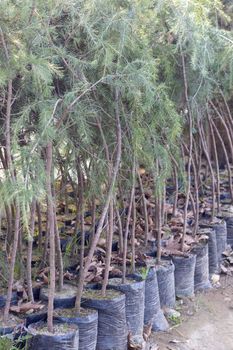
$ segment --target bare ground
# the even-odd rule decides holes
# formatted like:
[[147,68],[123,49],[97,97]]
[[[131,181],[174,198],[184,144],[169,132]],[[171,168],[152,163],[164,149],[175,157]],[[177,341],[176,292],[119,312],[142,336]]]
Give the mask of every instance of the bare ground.
[[[181,323],[173,325],[169,331],[164,333],[157,333],[152,335],[150,349],[153,350],[157,349],[162,350],[233,350],[233,277],[229,276],[225,276],[221,278],[221,286],[217,288],[214,288],[205,293],[198,293],[194,300],[184,300],[182,304],[178,308],[181,313]],[[158,347],[155,346],[156,343]]]

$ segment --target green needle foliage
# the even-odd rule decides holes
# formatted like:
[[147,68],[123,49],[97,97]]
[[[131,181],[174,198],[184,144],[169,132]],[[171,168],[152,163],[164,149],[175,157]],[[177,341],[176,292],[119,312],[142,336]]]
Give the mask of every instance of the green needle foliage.
[[[83,175],[85,204],[98,198],[100,207],[104,204],[111,179],[110,172],[115,162],[117,145],[115,90],[119,91],[119,114],[122,133],[122,147],[120,168],[114,190],[113,199],[119,195],[119,187],[123,189],[127,198],[134,179],[132,172],[134,165],[142,165],[154,175],[156,197],[161,198],[165,180],[172,176],[174,163],[178,166],[177,173],[185,177],[180,145],[187,142],[187,104],[189,105],[193,120],[192,133],[196,138],[199,120],[206,120],[209,101],[230,102],[232,98],[233,76],[233,52],[232,7],[231,1],[209,0],[79,0],[38,0],[0,0],[0,157],[1,161],[0,182],[1,209],[12,208],[13,217],[16,203],[20,205],[21,219],[28,233],[30,210],[33,199],[43,204],[46,198],[45,149],[49,142],[53,142],[53,180],[60,174],[75,187],[77,198],[80,190],[77,173],[78,165]],[[185,97],[182,57],[184,59],[187,78],[188,102]],[[7,144],[10,149],[10,170],[6,161]],[[6,131],[7,117],[10,117],[10,130],[8,136]],[[8,91],[12,81],[12,97]]]

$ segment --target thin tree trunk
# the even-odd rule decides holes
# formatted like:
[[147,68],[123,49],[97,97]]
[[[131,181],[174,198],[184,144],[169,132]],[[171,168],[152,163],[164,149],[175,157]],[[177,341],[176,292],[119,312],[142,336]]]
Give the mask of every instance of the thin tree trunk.
[[135,194],[134,192],[133,205],[133,209],[132,207],[133,214],[132,231],[131,236],[131,240],[132,258],[132,273],[136,272],[135,271],[135,234],[136,224],[137,214],[136,205]]
[[229,187],[230,191],[231,198],[231,202],[233,202],[233,190],[232,186],[231,171],[229,160],[226,148],[223,140],[213,120],[211,118],[210,120],[217,136],[220,142],[225,156],[228,172]]
[[220,181],[219,168],[219,164],[217,150],[215,137],[213,127],[211,122],[210,119],[209,113],[207,112],[208,121],[210,126],[211,133],[213,146],[213,150],[215,162],[216,170],[216,188],[217,206],[217,212],[220,213]]
[[[193,197],[194,196],[190,196],[194,210],[195,220],[193,231],[193,236],[195,236],[197,232],[199,224],[199,199],[198,182],[198,178],[196,166],[193,156],[192,157],[192,163],[194,178],[194,183],[195,197],[195,201]],[[188,151],[188,149],[184,142],[182,143],[186,150],[187,153]]]
[[156,239],[157,253],[156,255],[157,259],[157,264],[160,264],[161,260],[161,246],[162,226],[162,216],[161,218],[162,212],[161,197],[160,188],[158,188],[156,180],[159,176],[160,170],[159,161],[160,160],[156,159],[155,164],[156,168],[154,182],[155,200],[156,204],[155,211],[155,223],[157,231],[157,241]]
[[35,224],[35,217],[36,205],[36,201],[34,198],[31,205],[30,225],[30,231],[28,236],[28,240],[27,259],[27,285],[28,297],[31,302],[34,303],[34,298],[32,286],[32,271],[31,266],[32,260],[33,240]]
[[[124,234],[124,238],[123,243],[124,241],[123,248],[123,267],[122,280],[122,284],[124,284],[126,280],[126,267],[127,249],[128,237],[130,221],[132,209],[133,202],[135,190],[135,181],[133,180],[132,188],[131,191],[130,200],[129,204],[127,217],[126,221],[126,225]],[[133,171],[135,172],[135,168]]]
[[[50,230],[50,224],[48,215],[48,211],[47,209],[46,217],[46,230],[45,241],[43,249],[43,253],[40,265],[40,269],[44,268],[46,266],[47,262],[48,248],[50,236],[49,232]],[[48,209],[48,195],[47,197],[47,207]]]
[[100,237],[106,216],[109,208],[110,202],[113,198],[113,193],[117,175],[119,170],[121,157],[122,138],[122,134],[120,118],[119,105],[119,92],[116,87],[115,94],[115,112],[116,124],[117,144],[116,159],[115,164],[113,168],[111,179],[107,196],[99,221],[98,226],[90,247],[89,252],[86,258],[82,279],[79,282],[78,288],[75,309],[79,309],[81,301],[81,297],[83,289],[84,281],[87,274],[97,245]]
[[63,259],[62,255],[61,246],[60,237],[58,229],[56,215],[56,211],[54,207],[54,220],[55,238],[55,244],[58,267],[59,277],[58,291],[62,291],[64,284],[64,276],[63,263]]
[[209,167],[211,176],[211,180],[212,186],[211,184],[212,192],[212,209],[211,220],[213,221],[215,214],[215,186],[216,180],[215,182],[215,177],[212,166],[210,157],[208,151],[207,146],[205,140],[204,132],[203,127],[201,123],[199,123],[198,128],[203,150]]
[[216,113],[219,117],[225,130],[229,145],[231,156],[232,162],[233,160],[233,144],[229,130],[224,119],[221,114],[213,103],[212,101],[209,101],[210,104]]
[[54,216],[54,211],[52,191],[51,181],[52,173],[51,175],[52,167],[52,154],[53,148],[51,140],[47,145],[46,152],[46,182],[48,202],[48,206],[47,211],[48,211],[49,231],[49,237],[50,249],[49,253],[50,273],[49,298],[48,296],[48,315],[47,320],[48,332],[53,332],[53,314],[54,306],[55,284],[56,273],[55,264],[55,239]]
[[9,270],[8,283],[8,289],[7,293],[6,302],[4,310],[3,323],[7,323],[9,315],[9,311],[11,302],[12,295],[12,291],[14,279],[14,271],[16,258],[18,243],[19,234],[20,218],[20,208],[18,203],[16,203],[16,212],[14,230],[14,236],[12,249],[11,254],[11,261]]
[[92,241],[95,234],[96,217],[96,208],[95,197],[93,197],[92,204],[92,227],[91,238],[90,242]]
[[106,294],[106,290],[108,282],[110,268],[111,260],[112,246],[113,236],[114,216],[114,211],[113,200],[110,201],[109,210],[109,232],[107,236],[106,242],[107,247],[106,252],[105,264],[104,279],[102,285],[102,296],[105,296]]
[[[83,278],[84,274],[84,259],[85,243],[85,239],[84,220],[84,186],[83,175],[80,164],[80,159],[78,159],[77,168],[78,179],[79,185],[79,206],[80,214],[81,234],[80,254],[79,265],[80,265],[79,274],[79,279],[78,284],[82,283]],[[77,308],[77,312],[80,313],[81,307],[80,302]]]
[[7,252],[9,255],[10,247],[11,243],[13,239],[13,235],[12,220],[12,216],[11,207],[7,205],[5,205],[5,209],[7,222],[7,229],[6,246]]
[[192,138],[193,140],[192,133],[192,126],[193,124],[192,119],[192,115],[189,103],[188,92],[187,76],[186,75],[185,60],[184,55],[181,51],[182,64],[183,72],[184,86],[185,98],[188,112],[189,126],[189,154],[188,158],[187,177],[187,183],[186,196],[184,208],[184,219],[183,234],[181,240],[181,250],[183,253],[184,249],[184,241],[187,228],[187,212],[190,194],[191,178],[191,165],[192,153],[193,143]]
[[167,223],[167,219],[166,204],[166,179],[164,182],[163,189],[162,202],[161,215],[162,225]]
[[[113,236],[114,216],[114,211],[113,198],[110,202],[109,209],[109,221],[106,240],[106,249],[105,266],[104,277],[102,285],[102,296],[106,296],[106,292],[109,275],[111,261],[112,245]],[[100,121],[98,119],[97,124],[101,134],[105,151],[107,161],[108,165],[108,176],[109,182],[110,182],[112,171],[112,163],[110,159],[109,149],[106,140]]]
[[42,220],[41,215],[40,204],[37,200],[36,205],[36,209],[38,220],[38,245],[39,251],[42,251]]
[[145,229],[144,236],[145,246],[147,246],[148,239],[149,227],[148,218],[147,205],[145,196],[144,191],[142,180],[139,172],[137,173],[138,177],[139,185],[142,198],[143,207],[144,215],[145,225]]
[[176,217],[177,213],[177,206],[178,198],[179,186],[178,182],[177,169],[175,165],[174,164],[173,173],[174,171],[174,175],[175,191],[174,199],[173,208],[173,217]]
[[119,210],[116,203],[115,204],[115,210],[117,217],[118,224],[119,236],[119,250],[120,254],[123,254],[123,232],[122,223],[120,215]]
[[54,171],[52,171],[53,176],[51,176],[52,183],[51,188],[53,199],[53,209],[54,225],[55,253],[57,264],[59,276],[58,290],[59,292],[62,291],[64,283],[64,277],[63,264],[63,260],[61,248],[61,244],[59,232],[57,224],[56,207],[56,197],[54,181]]

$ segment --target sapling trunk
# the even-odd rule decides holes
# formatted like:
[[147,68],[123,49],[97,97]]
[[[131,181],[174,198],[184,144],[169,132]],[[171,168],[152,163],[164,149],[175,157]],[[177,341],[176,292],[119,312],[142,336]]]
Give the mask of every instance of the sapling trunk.
[[42,220],[41,215],[40,204],[37,200],[36,205],[36,209],[38,220],[38,248],[40,252],[42,249]]
[[90,246],[89,252],[86,258],[82,279],[79,282],[78,288],[75,309],[79,309],[81,301],[81,297],[83,289],[84,283],[85,278],[87,274],[97,245],[101,234],[104,223],[108,210],[110,202],[113,198],[113,193],[117,175],[119,170],[121,157],[122,134],[120,118],[119,105],[119,92],[117,88],[115,90],[115,109],[116,127],[117,141],[116,160],[113,168],[111,180],[108,191],[104,206],[101,214],[96,232]]
[[[184,207],[184,213],[183,218],[184,216],[184,221],[183,232],[181,242],[181,250],[183,253],[184,249],[184,242],[185,236],[187,229],[187,215],[188,207],[190,196],[191,179],[190,176],[190,170],[188,170],[187,175],[187,180],[186,195]],[[188,169],[190,169],[190,167],[188,164]],[[188,162],[189,164],[189,161]]]
[[[199,195],[198,182],[198,178],[196,166],[194,159],[193,155],[192,158],[192,165],[194,177],[194,183],[195,197],[195,201],[192,195],[191,197],[192,205],[194,209],[195,217],[194,216],[195,220],[193,231],[193,236],[195,236],[197,232],[199,224]],[[187,153],[188,151],[187,146],[186,146],[184,142],[183,145],[186,150]]]
[[173,211],[172,213],[173,217],[176,217],[177,213],[177,206],[178,198],[179,186],[178,182],[177,169],[175,164],[173,168],[174,180],[175,187],[174,198],[173,207]]
[[[133,202],[135,190],[135,182],[133,178],[133,183],[132,185],[130,197],[128,210],[125,229],[124,235],[123,246],[123,267],[122,280],[122,284],[124,284],[126,280],[126,268],[127,250],[128,236],[129,232],[130,222],[131,215]],[[133,173],[133,177],[134,177],[135,169],[134,167]]]
[[48,205],[47,212],[48,212],[49,230],[49,238],[50,248],[49,253],[50,275],[49,293],[48,300],[48,310],[47,314],[48,314],[47,320],[48,332],[53,332],[53,314],[54,306],[55,284],[56,273],[55,266],[55,239],[54,216],[54,209],[52,191],[51,181],[52,173],[51,175],[52,169],[52,160],[53,148],[51,140],[47,145],[46,150],[46,185]]
[[61,247],[60,237],[58,228],[57,224],[56,211],[54,206],[54,221],[55,239],[55,244],[58,267],[59,276],[58,291],[62,291],[64,283],[64,276],[63,265],[63,261]]
[[[105,296],[108,282],[110,267],[111,261],[112,245],[113,237],[114,215],[114,211],[113,198],[110,202],[109,209],[109,214],[108,229],[106,235],[106,251],[105,264],[104,277],[102,285],[102,296]],[[110,182],[112,171],[112,163],[110,159],[109,148],[107,143],[105,137],[100,121],[98,119],[97,123],[100,133],[102,137],[105,153],[108,166],[108,177],[109,181],[107,182]]]
[[[12,248],[10,256],[11,256],[11,259],[9,271],[8,286],[6,302],[4,310],[3,321],[5,324],[8,320],[12,294],[12,290],[14,279],[14,271],[17,251],[19,235],[20,225],[20,208],[17,197],[15,203],[16,208],[15,209],[15,216],[14,231]],[[6,110],[5,129],[5,141],[6,139],[5,156],[6,164],[8,172],[8,176],[10,177],[12,183],[15,183],[16,181],[15,173],[12,165],[11,146],[11,118],[12,96],[12,80],[8,81],[7,104]],[[9,59],[7,48],[6,50],[7,61]],[[2,38],[3,46],[5,43],[4,38],[2,34]],[[11,212],[12,214],[12,209]]]
[[164,223],[165,225],[167,221],[166,208],[166,179],[163,186],[162,202],[161,209],[161,214],[162,226]]
[[106,294],[106,290],[108,282],[110,267],[111,262],[112,246],[113,236],[114,216],[114,211],[113,200],[110,201],[109,210],[109,224],[108,226],[109,228],[106,241],[107,245],[106,246],[106,251],[105,266],[104,277],[102,285],[102,296],[105,296]]
[[231,175],[231,170],[228,155],[224,142],[213,120],[211,118],[210,120],[211,122],[214,130],[220,142],[225,156],[228,173],[228,176],[229,186],[231,198],[231,202],[233,202],[233,191]]
[[157,264],[160,264],[161,262],[161,240],[162,226],[161,209],[161,200],[160,195],[158,192],[156,199],[156,206],[157,216],[156,214],[157,222],[157,253],[156,255],[157,259]]
[[40,269],[41,269],[45,267],[47,263],[48,249],[50,236],[49,232],[50,228],[50,224],[48,214],[48,195],[46,199],[47,203],[46,221],[46,227],[45,240],[44,244],[42,257],[40,265]]
[[220,88],[220,93],[223,99],[223,101],[227,111],[229,123],[231,124],[231,129],[233,129],[233,120],[230,108],[224,95],[222,90]]
[[5,209],[7,222],[7,229],[6,246],[7,251],[9,254],[10,248],[10,246],[13,238],[12,235],[13,231],[12,226],[12,216],[11,207],[7,205],[5,205]]
[[147,205],[145,196],[144,191],[143,185],[140,173],[138,172],[137,172],[139,184],[141,194],[142,198],[143,209],[144,213],[145,227],[144,238],[145,246],[147,246],[148,239],[149,227],[148,218]]
[[[85,243],[85,239],[84,218],[84,182],[83,175],[80,163],[80,158],[78,158],[77,163],[77,171],[79,187],[79,206],[80,214],[79,214],[81,229],[81,239],[80,250],[79,267],[80,265],[79,272],[79,278],[78,282],[79,286],[82,282],[84,277],[84,261]],[[80,310],[81,304],[79,303],[76,308],[77,312],[80,313]],[[78,293],[77,297],[81,302],[81,294],[79,295]]]
[[160,188],[158,188],[159,184],[158,184],[156,179],[159,178],[160,168],[158,159],[156,159],[155,164],[156,168],[155,173],[154,184],[155,200],[156,204],[155,209],[155,222],[157,233],[156,241],[157,251],[156,258],[157,256],[157,264],[160,264],[161,260],[161,246],[162,226],[162,210],[161,195]]
[[212,101],[209,101],[210,105],[211,105],[215,112],[219,117],[224,128],[227,138],[229,145],[231,156],[232,162],[233,160],[233,143],[231,137],[231,133],[230,135],[229,129],[224,119],[221,114],[216,107]]
[[[76,186],[75,192],[76,214],[75,218],[74,233],[73,233],[76,240],[77,242],[78,225],[81,224],[81,218],[80,214],[81,212],[80,205],[81,207],[80,195],[78,186]],[[73,259],[75,257],[76,245],[77,244],[73,244],[72,249],[71,255]],[[76,167],[77,169],[77,164]],[[80,186],[80,183],[79,184]]]
[[35,224],[36,201],[34,198],[31,205],[30,218],[30,225],[28,237],[27,259],[27,284],[28,298],[32,303],[34,302],[34,298],[32,286],[32,270],[31,266],[32,260],[33,240]]
[[55,183],[54,175],[54,171],[52,171],[52,175],[53,175],[51,178],[52,182],[51,189],[52,189],[53,203],[53,209],[54,225],[55,253],[57,264],[58,272],[59,276],[58,291],[62,291],[64,282],[63,261],[62,253],[61,249],[61,245],[60,236],[57,223],[56,208],[56,198],[55,187],[54,183]]
[[131,262],[132,269],[132,273],[136,272],[135,271],[135,232],[136,226],[137,214],[136,205],[135,194],[134,192],[133,204],[132,211],[133,215],[132,225],[131,240],[132,258],[132,264]]
[[185,61],[184,55],[185,54],[181,53],[182,65],[183,71],[184,87],[185,99],[187,107],[189,124],[189,153],[188,157],[187,174],[187,181],[186,196],[184,208],[184,219],[183,234],[181,240],[181,250],[183,253],[184,249],[184,241],[187,228],[187,213],[190,194],[191,178],[191,168],[192,152],[193,144],[192,129],[193,125],[192,118],[192,114],[189,103],[188,92],[188,88],[186,72]]
[[230,120],[228,114],[226,117],[225,115],[225,111],[219,103],[218,106],[219,112],[222,117],[224,116],[224,120],[228,129],[230,135],[230,139],[233,140],[233,130],[232,121]]
[[18,243],[19,232],[20,226],[20,208],[18,203],[16,201],[16,211],[14,229],[14,233],[13,244],[11,252],[11,260],[9,269],[8,282],[8,289],[7,293],[6,302],[4,310],[3,321],[6,324],[8,320],[10,307],[12,295],[12,291],[14,279],[14,271],[16,258]]
[[91,238],[91,242],[95,234],[96,217],[96,206],[95,197],[93,197],[92,202],[92,225]]
[[200,195],[200,190],[202,194],[203,193],[202,184],[201,172],[202,162],[202,147],[200,147],[200,143],[201,144],[199,135],[196,135],[196,138],[198,138],[198,140],[197,142],[195,138],[193,138],[194,151],[194,155],[196,159],[196,164],[198,184],[199,193]]
[[217,211],[219,214],[220,210],[220,184],[219,167],[218,155],[217,151],[216,142],[213,128],[212,123],[211,123],[209,114],[207,111],[207,115],[211,132],[213,148],[214,157],[215,161],[216,171],[216,191],[217,207]]
[[122,254],[123,254],[123,232],[122,223],[118,207],[117,208],[117,203],[115,203],[115,210],[117,218],[119,234],[119,253]]
[[215,184],[216,182],[215,177],[212,166],[210,156],[208,152],[208,149],[205,140],[203,127],[201,123],[199,121],[198,126],[198,130],[200,137],[202,145],[203,151],[205,155],[209,168],[211,176],[211,181],[212,199],[212,205],[211,220],[213,221],[215,214]]

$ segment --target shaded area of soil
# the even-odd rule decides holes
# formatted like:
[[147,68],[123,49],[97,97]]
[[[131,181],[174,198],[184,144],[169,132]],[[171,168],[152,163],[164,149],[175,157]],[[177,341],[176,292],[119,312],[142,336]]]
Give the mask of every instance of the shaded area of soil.
[[193,301],[188,300],[184,300],[180,311],[182,320],[180,325],[174,325],[170,331],[158,334],[153,334],[151,338],[151,349],[155,349],[153,344],[158,344],[158,350],[165,350],[233,350],[233,277],[227,276],[221,277],[221,287],[213,289],[206,293],[197,294]]

